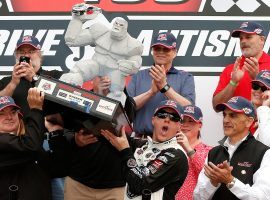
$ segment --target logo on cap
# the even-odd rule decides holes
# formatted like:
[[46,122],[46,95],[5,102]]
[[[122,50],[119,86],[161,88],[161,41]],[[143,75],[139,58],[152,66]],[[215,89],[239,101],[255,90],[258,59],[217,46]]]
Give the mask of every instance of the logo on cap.
[[259,28],[258,28],[254,30],[255,33],[259,35],[260,34],[264,31],[263,30]]
[[158,40],[159,41],[163,41],[167,40],[167,35],[165,34],[162,34],[158,35],[157,41]]
[[[0,104],[4,104],[11,103],[11,102],[8,97],[4,96],[5,97],[0,97]],[[13,103],[13,102],[12,101],[12,103]]]
[[193,113],[194,114],[195,113],[194,109],[195,108],[191,106],[187,106],[187,108],[186,106],[184,112],[187,113]]
[[252,113],[252,110],[249,108],[246,107],[241,110],[245,111],[243,112],[248,115],[248,114]]
[[30,36],[24,36],[22,40],[22,42],[32,42],[32,40]]
[[261,77],[269,80],[270,78],[270,73],[267,71],[266,71],[262,73],[261,76]]
[[237,103],[238,101],[238,97],[233,97],[227,102],[230,103]]
[[243,22],[240,27],[240,28],[244,28],[248,27],[248,22]]
[[176,102],[169,100],[168,100],[165,105],[170,106],[177,108]]

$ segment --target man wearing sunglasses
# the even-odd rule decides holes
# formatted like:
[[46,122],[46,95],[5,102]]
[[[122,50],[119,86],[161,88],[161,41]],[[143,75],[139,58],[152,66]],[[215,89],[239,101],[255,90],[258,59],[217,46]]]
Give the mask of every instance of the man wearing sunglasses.
[[151,115],[160,102],[169,99],[178,102],[182,106],[193,104],[195,103],[195,90],[194,77],[190,73],[174,68],[173,61],[176,57],[177,53],[175,36],[171,33],[167,32],[161,32],[153,37],[152,46],[151,44],[154,63],[149,69],[141,70],[138,73],[133,75],[131,81],[128,86],[127,90],[130,96],[134,97],[137,109],[134,124],[135,137],[140,138],[146,138],[146,136],[151,136],[153,129],[150,120],[152,116]]
[[[186,177],[188,169],[188,163],[187,158],[181,146],[177,143],[176,134],[180,130],[182,115],[182,107],[177,103],[170,100],[160,102],[152,117],[153,133],[152,140],[149,136],[147,142],[143,141],[135,140],[132,138],[127,139],[124,128],[122,130],[122,137],[117,137],[105,129],[101,131],[102,135],[116,148],[120,151],[124,165],[127,184],[127,191],[125,199],[140,200],[146,196],[150,199],[168,200],[172,200],[180,187],[181,187]],[[135,153],[131,151],[135,149]]]
[[270,70],[264,70],[266,71],[261,71],[256,77],[255,79],[251,81],[252,86],[251,95],[251,100],[253,104],[257,110],[257,117],[258,121],[255,125],[254,132],[255,130],[254,136],[256,139],[260,141],[266,145],[270,146]]
[[250,81],[253,80],[260,71],[265,69],[270,70],[270,56],[265,53],[263,49],[265,42],[265,31],[263,27],[259,23],[248,21],[250,22],[243,22],[238,29],[234,30],[231,35],[232,37],[239,38],[241,51],[242,51],[242,57],[238,57],[233,64],[226,66],[220,76],[219,82],[215,91],[213,95],[212,103],[215,110],[216,105],[220,103],[227,102],[231,97],[236,96],[242,96],[250,100],[252,95],[250,93],[251,89],[251,85]]

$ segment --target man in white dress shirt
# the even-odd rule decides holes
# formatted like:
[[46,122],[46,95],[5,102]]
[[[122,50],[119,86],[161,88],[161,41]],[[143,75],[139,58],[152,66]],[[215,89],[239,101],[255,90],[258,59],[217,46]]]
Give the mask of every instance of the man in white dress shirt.
[[255,139],[250,133],[249,129],[253,122],[256,115],[255,109],[251,102],[242,97],[233,97],[226,103],[219,104],[216,106],[216,110],[223,111],[223,117],[224,139],[220,141],[220,145],[210,150],[204,167],[199,176],[198,182],[193,195],[195,200],[214,199],[223,200],[242,199],[249,200],[259,199],[257,200],[270,199],[270,152],[268,147]]

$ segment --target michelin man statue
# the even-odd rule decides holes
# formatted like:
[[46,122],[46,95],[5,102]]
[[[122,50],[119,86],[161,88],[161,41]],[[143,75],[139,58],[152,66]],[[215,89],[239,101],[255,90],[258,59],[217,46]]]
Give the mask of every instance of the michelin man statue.
[[78,61],[70,71],[70,72],[63,75],[60,80],[77,85],[81,85],[86,81],[90,80],[97,76],[108,76],[111,81],[110,93],[106,96],[118,100],[124,105],[126,97],[123,91],[125,86],[125,77],[132,74],[137,73],[142,63],[142,58],[141,58],[143,47],[142,43],[130,36],[127,31],[128,23],[125,19],[118,17],[115,18],[111,29],[99,22],[95,23],[86,29],[82,29],[83,23],[89,20],[92,20],[101,14],[101,9],[97,7],[84,3],[73,5],[72,15],[72,19],[69,24],[65,36],[66,44],[71,47],[76,46],[83,46],[88,45],[95,46],[95,52],[91,59]]

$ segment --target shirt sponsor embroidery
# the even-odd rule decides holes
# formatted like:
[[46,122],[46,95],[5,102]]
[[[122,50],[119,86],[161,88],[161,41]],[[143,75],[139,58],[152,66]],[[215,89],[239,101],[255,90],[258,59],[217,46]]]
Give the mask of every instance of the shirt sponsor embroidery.
[[157,159],[165,163],[166,165],[168,163],[168,159],[164,156],[161,156],[157,157]]
[[165,152],[164,154],[173,158],[175,158],[175,155],[169,152]]
[[127,162],[127,166],[130,168],[133,168],[137,166],[136,160],[134,158],[130,158]]
[[130,169],[131,171],[141,179],[142,179],[142,175],[138,169],[139,168],[134,168]]
[[238,162],[238,166],[246,167],[250,168],[253,164],[248,162]]

